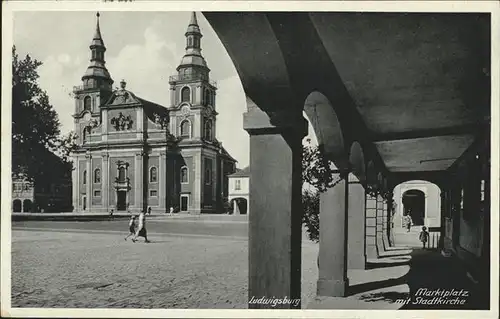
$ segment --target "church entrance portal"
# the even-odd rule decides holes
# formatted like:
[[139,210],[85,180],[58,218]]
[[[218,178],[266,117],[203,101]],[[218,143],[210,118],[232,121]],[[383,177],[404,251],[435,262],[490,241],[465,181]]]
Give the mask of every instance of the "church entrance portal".
[[425,199],[426,201],[425,195],[422,191],[418,190],[409,190],[404,193],[402,199],[404,207],[404,215],[410,214],[412,219],[413,225],[419,226],[420,225],[424,225],[425,209]]
[[117,211],[122,211],[126,210],[126,191],[117,191],[117,203],[116,207]]
[[181,201],[180,210],[184,212],[187,211],[188,211],[188,197],[189,199],[188,195],[181,195]]

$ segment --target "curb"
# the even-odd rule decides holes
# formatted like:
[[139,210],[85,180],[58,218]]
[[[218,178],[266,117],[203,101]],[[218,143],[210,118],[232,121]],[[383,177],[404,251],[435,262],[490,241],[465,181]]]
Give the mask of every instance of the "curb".
[[[24,216],[16,215],[12,215],[11,221],[97,221],[110,220],[109,215],[86,215],[60,216],[48,215],[50,216],[28,215]],[[128,215],[116,215],[111,219],[128,219],[131,217]]]

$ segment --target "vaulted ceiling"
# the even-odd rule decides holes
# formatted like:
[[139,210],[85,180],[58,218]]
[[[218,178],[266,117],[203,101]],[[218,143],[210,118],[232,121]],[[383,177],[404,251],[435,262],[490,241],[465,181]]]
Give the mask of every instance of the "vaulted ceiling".
[[[330,100],[342,123],[343,129],[348,129],[352,137],[357,129],[374,149],[388,171],[402,175],[412,172],[433,172],[446,170],[458,159],[488,125],[490,118],[490,14],[472,13],[382,13],[320,12],[244,13],[226,12],[205,14],[224,44],[240,75],[247,95],[266,97],[280,95],[292,96],[298,92],[318,89]],[[289,90],[277,90],[288,86]]]
[[489,120],[490,109],[489,100],[489,51],[489,16],[477,14],[420,14],[368,13],[312,13],[310,16],[329,55],[357,107],[388,170],[393,172],[410,171],[430,171],[447,169],[465,150],[473,142],[475,133]]

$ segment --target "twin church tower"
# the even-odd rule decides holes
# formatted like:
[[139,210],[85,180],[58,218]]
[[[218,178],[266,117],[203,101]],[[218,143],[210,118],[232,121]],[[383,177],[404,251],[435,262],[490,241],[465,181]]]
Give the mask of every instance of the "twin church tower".
[[78,147],[73,153],[74,169],[72,178],[73,188],[73,207],[76,212],[106,212],[111,210],[136,212],[149,207],[156,213],[167,212],[171,206],[179,211],[193,214],[222,212],[228,195],[228,175],[235,172],[235,161],[215,137],[216,121],[216,85],[209,77],[210,70],[201,52],[201,41],[202,37],[195,13],[193,11],[186,33],[186,51],[177,69],[177,74],[170,76],[170,105],[165,107],[138,97],[126,88],[126,82],[122,80],[118,89],[113,89],[114,81],[105,65],[106,48],[100,30],[98,12],[96,30],[90,46],[91,54],[90,64],[82,78],[82,85],[74,87],[75,101],[74,121]]

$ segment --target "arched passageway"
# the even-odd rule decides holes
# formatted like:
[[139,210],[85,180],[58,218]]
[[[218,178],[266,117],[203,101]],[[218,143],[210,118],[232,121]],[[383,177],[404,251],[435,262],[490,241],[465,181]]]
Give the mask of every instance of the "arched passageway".
[[23,212],[31,212],[32,208],[32,201],[28,199],[26,199],[25,201],[24,199],[23,206]]
[[393,193],[393,199],[395,204],[394,213],[394,228],[405,228],[405,216],[409,213],[412,219],[413,225],[418,226],[437,227],[441,227],[441,191],[440,187],[433,183],[423,180],[412,180],[401,183],[394,188]]
[[402,196],[403,209],[404,211],[403,216],[410,215],[413,225],[420,226],[424,225],[425,212],[426,202],[426,197],[423,191],[417,190],[409,190],[404,192]]
[[237,215],[242,214],[240,215],[244,215],[248,213],[248,202],[246,198],[239,197],[231,200],[231,202],[232,214]]
[[21,212],[22,208],[22,204],[21,200],[17,199],[16,198],[13,202],[13,212]]
[[[402,55],[399,50],[394,54],[388,46],[372,40],[393,30],[398,30],[393,38],[415,34],[414,26],[427,25],[431,33],[442,34],[442,39],[453,39],[460,25],[482,29],[480,25],[456,20],[455,28],[448,28],[450,20],[446,19],[439,23],[435,17],[394,17],[403,28],[392,28],[392,24],[381,23],[375,15],[339,15],[331,13],[311,14],[223,13],[207,12],[206,16],[226,48],[238,71],[248,99],[252,101],[245,116],[244,125],[250,136],[250,161],[252,169],[250,190],[253,215],[249,220],[249,296],[261,297],[269,295],[292,298],[300,298],[300,208],[300,139],[303,135],[303,122],[296,107],[311,90],[316,90],[305,99],[304,109],[318,137],[318,142],[329,159],[334,160],[340,181],[320,195],[321,222],[317,294],[321,296],[345,296],[348,285],[346,263],[348,253],[346,248],[350,182],[343,163],[350,167],[348,152],[350,144],[357,134],[361,141],[369,141],[366,145],[367,177],[365,182],[367,251],[373,248],[379,258],[387,245],[382,241],[389,210],[392,214],[395,228],[401,225],[404,209],[403,194],[412,189],[424,191],[424,215],[422,223],[429,227],[439,227],[441,223],[441,190],[436,185],[422,181],[396,187],[391,200],[390,186],[407,180],[405,171],[413,178],[424,179],[431,175],[444,173],[472,143],[475,131],[463,128],[465,118],[477,124],[476,115],[483,114],[472,109],[466,117],[455,101],[463,96],[459,83],[451,81],[449,100],[441,103],[439,109],[429,103],[431,113],[415,112],[423,103],[414,97],[438,94],[433,88],[405,73],[430,66],[422,55],[412,55],[413,49]],[[353,28],[366,36],[366,43],[373,50],[352,50],[357,46],[346,46]],[[442,40],[431,43],[423,38],[411,42],[426,52],[442,52]],[[397,76],[387,80],[385,68],[366,75],[367,66],[376,64],[389,67]],[[452,58],[449,63],[466,66],[466,60]],[[424,19],[419,23],[406,24],[405,19]],[[455,51],[456,41],[450,41],[448,49]],[[451,127],[444,135],[436,134],[444,127]],[[340,112],[358,107],[362,112]],[[343,136],[338,124],[343,124],[347,134]],[[266,306],[249,304],[249,308],[261,308]],[[346,61],[369,61],[364,63],[343,63]],[[427,70],[431,73],[439,69],[431,66]],[[401,85],[408,78],[414,82]],[[467,68],[460,68],[466,74],[470,73]],[[433,24],[426,23],[428,18],[432,18]],[[464,76],[456,79],[476,78]],[[272,226],[273,232],[266,231]]]

